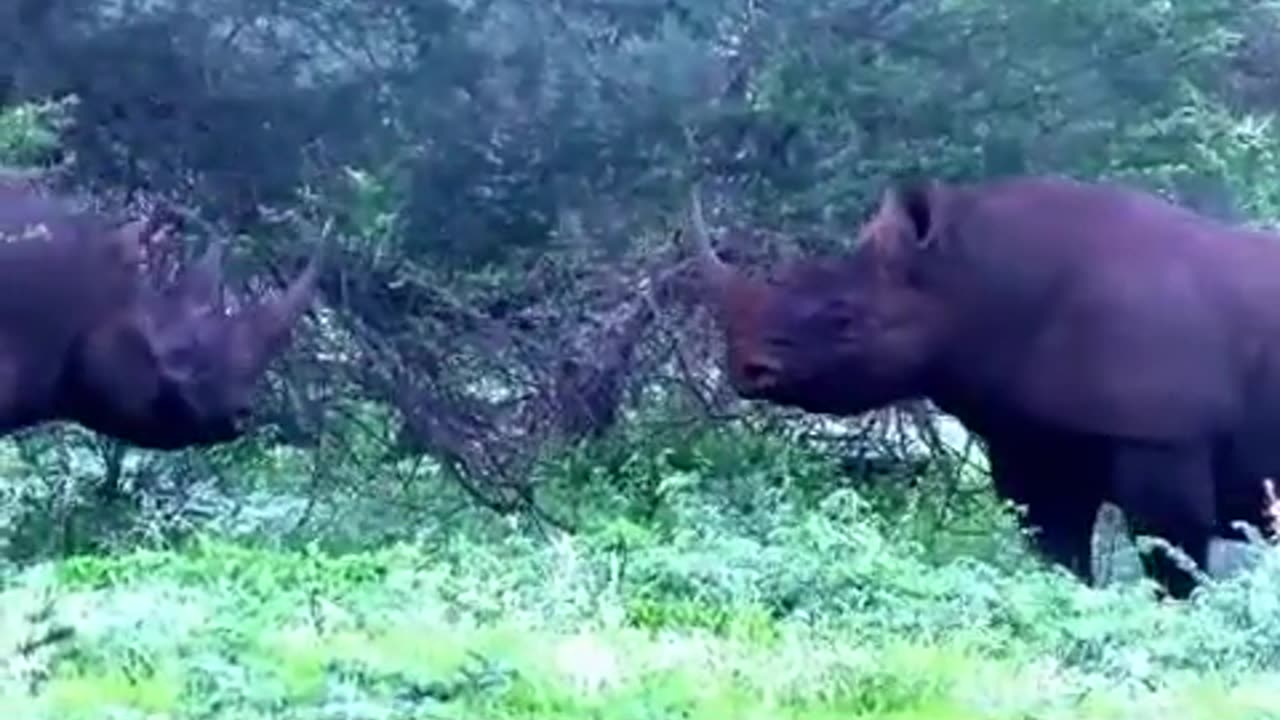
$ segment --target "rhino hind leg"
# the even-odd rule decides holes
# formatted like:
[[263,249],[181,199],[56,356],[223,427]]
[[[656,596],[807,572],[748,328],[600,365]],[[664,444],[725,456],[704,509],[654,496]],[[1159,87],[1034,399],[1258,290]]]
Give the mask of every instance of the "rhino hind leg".
[[[1209,545],[1216,522],[1213,460],[1208,444],[1191,443],[1183,445],[1128,444],[1116,450],[1112,478],[1115,496],[1128,521],[1131,534],[1157,537],[1177,548],[1189,558],[1200,572],[1206,570]],[[1183,568],[1177,559],[1159,546],[1143,554],[1143,564],[1148,574],[1173,598],[1186,599],[1198,583],[1195,574]]]

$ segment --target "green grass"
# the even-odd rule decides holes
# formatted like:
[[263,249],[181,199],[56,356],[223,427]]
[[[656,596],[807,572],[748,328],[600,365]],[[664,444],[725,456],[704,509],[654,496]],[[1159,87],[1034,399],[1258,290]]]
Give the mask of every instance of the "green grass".
[[[398,546],[346,556],[253,549],[210,541],[170,553],[140,552],[113,558],[75,558],[27,570],[12,579],[0,600],[0,716],[19,718],[591,718],[642,719],[867,718],[1280,718],[1280,563],[1270,557],[1181,604],[1156,604],[1141,585],[1089,589],[1031,562],[1004,569],[972,557],[934,563],[908,544],[888,543],[866,523],[829,508],[786,518],[758,537],[707,528],[625,548],[590,536],[543,542],[514,534],[505,542],[473,543],[463,538],[435,547]],[[63,626],[74,633],[25,653],[18,649]]]

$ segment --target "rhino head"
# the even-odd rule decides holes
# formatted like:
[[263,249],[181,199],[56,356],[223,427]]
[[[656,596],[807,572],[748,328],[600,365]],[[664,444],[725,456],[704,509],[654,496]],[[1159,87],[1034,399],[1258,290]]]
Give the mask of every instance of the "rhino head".
[[162,288],[140,281],[129,301],[103,314],[71,343],[59,387],[57,410],[60,416],[141,447],[168,449],[228,442],[244,434],[251,422],[255,392],[271,362],[287,348],[294,328],[312,301],[323,256],[318,250],[300,274],[273,298],[259,299],[233,313],[225,305],[221,269],[221,245],[214,243],[201,259],[184,270],[172,285]]

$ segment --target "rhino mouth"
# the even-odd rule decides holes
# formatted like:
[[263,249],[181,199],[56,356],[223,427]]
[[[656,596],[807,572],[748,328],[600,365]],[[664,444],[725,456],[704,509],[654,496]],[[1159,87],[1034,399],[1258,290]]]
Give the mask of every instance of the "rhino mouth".
[[888,387],[877,383],[859,382],[842,373],[835,374],[816,372],[803,375],[793,373],[772,375],[766,382],[750,381],[735,385],[735,390],[742,398],[753,401],[769,402],[798,409],[807,412],[846,416],[859,414],[890,403],[895,395]]
[[228,442],[242,436],[251,423],[250,413],[244,409],[228,413],[210,414],[201,410],[199,404],[192,401],[186,388],[169,386],[163,389],[156,408],[156,416],[162,420],[157,430],[156,444],[179,446],[190,443],[204,444]]

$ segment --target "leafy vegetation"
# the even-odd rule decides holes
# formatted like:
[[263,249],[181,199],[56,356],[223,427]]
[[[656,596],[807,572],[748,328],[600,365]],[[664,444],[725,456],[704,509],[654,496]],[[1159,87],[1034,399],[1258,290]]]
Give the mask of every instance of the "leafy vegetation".
[[[892,538],[854,494],[842,490],[808,511],[764,504],[752,520],[725,521],[691,492],[671,508],[680,529],[653,535],[604,530],[543,540],[520,530],[479,540],[463,527],[438,540],[337,556],[313,549],[269,550],[199,539],[179,550],[70,558],[24,571],[4,592],[6,661],[0,699],[21,717],[601,717],[1081,717],[1158,717],[1174,708],[1184,717],[1275,717],[1280,565],[1274,552],[1183,606],[1154,604],[1145,587],[1127,583],[1094,590],[1024,559],[973,556],[940,562],[906,538]],[[39,643],[65,627],[72,635]]]
[[1280,89],[1273,70],[1280,11],[1264,0],[1076,0],[484,1],[132,3],[16,1],[0,8],[0,165],[119,213],[172,212],[188,234],[228,237],[232,275],[296,263],[326,227],[336,258],[323,283],[324,306],[264,392],[255,436],[208,452],[142,453],[68,426],[32,429],[0,439],[0,715],[25,718],[937,718],[1280,718],[1280,559],[1271,547],[1220,546],[1215,581],[1187,603],[1156,603],[1110,519],[1098,530],[1106,586],[1090,590],[1028,555],[1010,509],[994,500],[977,448],[930,408],[907,407],[836,421],[743,404],[722,384],[717,345],[682,278],[670,240],[686,180],[700,175],[727,252],[746,265],[791,252],[841,249],[889,179],[915,174],[964,179],[1027,171],[1110,178],[1154,188],[1209,214],[1265,224],[1280,218]]
[[[589,529],[568,533],[472,510],[456,514],[449,525],[423,529],[418,539],[351,553],[230,541],[204,531],[174,549],[71,556],[15,572],[3,594],[1,703],[24,717],[600,717],[984,717],[1156,717],[1174,707],[1191,717],[1274,717],[1278,709],[1280,553],[1260,546],[1246,568],[1226,575],[1185,605],[1157,603],[1133,566],[1126,580],[1093,590],[1026,554],[1013,526],[975,476],[972,499],[938,524],[937,475],[921,479],[932,491],[838,489],[838,468],[820,454],[787,451],[740,430],[710,432],[682,445],[588,465],[609,472],[616,494],[598,498]],[[574,483],[575,462],[549,463],[553,486]]]

